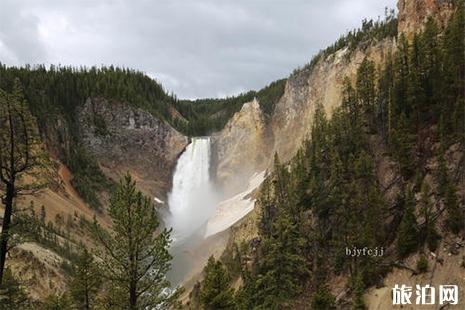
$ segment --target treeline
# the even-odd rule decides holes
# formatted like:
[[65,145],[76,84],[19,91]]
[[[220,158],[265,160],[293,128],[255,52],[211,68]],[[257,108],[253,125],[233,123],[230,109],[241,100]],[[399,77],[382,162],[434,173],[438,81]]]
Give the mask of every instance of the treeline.
[[311,60],[304,68],[310,70],[314,67],[319,60],[327,57],[344,48],[348,48],[349,52],[347,58],[356,48],[360,48],[366,47],[374,41],[380,41],[386,38],[396,38],[398,33],[397,30],[397,17],[393,9],[389,10],[386,7],[384,19],[372,20],[363,19],[361,28],[354,29],[342,36],[332,44],[314,56]]
[[132,70],[113,67],[89,68],[56,67],[52,65],[47,69],[43,66],[8,67],[0,64],[0,89],[11,91],[16,80],[20,81],[24,95],[31,111],[36,119],[42,139],[48,141],[48,136],[60,122],[65,121],[64,128],[58,128],[59,145],[65,145],[57,154],[62,162],[68,166],[73,174],[73,185],[83,198],[93,207],[97,209],[102,208],[97,194],[104,190],[109,190],[113,184],[104,176],[95,160],[85,149],[80,140],[77,113],[78,107],[84,103],[87,98],[100,96],[109,99],[121,100],[137,107],[145,109],[163,120],[169,119],[174,98],[166,93],[160,85],[142,73]]
[[275,106],[283,94],[286,81],[286,79],[282,79],[273,82],[258,91],[250,91],[236,96],[220,99],[214,98],[200,99],[192,101],[188,100],[181,100],[176,102],[175,107],[185,119],[189,120],[189,123],[182,124],[179,126],[186,126],[183,130],[190,135],[206,135],[222,129],[233,114],[239,111],[244,103],[252,101],[255,97],[258,101],[260,106],[266,117],[271,117]]
[[[276,155],[273,174],[264,181],[257,204],[260,208],[259,239],[245,245],[236,245],[232,256],[222,264],[210,261],[205,270],[205,282],[198,284],[192,294],[192,304],[207,309],[292,309],[299,301],[313,309],[336,309],[336,298],[331,293],[328,281],[337,275],[348,276],[348,294],[345,299],[346,305],[355,309],[366,309],[362,295],[366,288],[382,282],[383,277],[394,265],[394,261],[401,260],[413,253],[420,252],[415,272],[421,273],[428,270],[428,261],[422,253],[435,251],[443,234],[456,234],[464,230],[464,209],[456,188],[457,176],[464,174],[465,104],[465,30],[464,7],[461,3],[445,29],[440,30],[433,19],[428,20],[423,31],[409,42],[401,35],[398,41],[399,50],[378,68],[367,58],[360,64],[354,84],[347,78],[344,84],[343,101],[328,120],[321,107],[317,108],[310,137],[291,161],[284,166]],[[399,189],[397,199],[389,204],[384,194],[386,189],[378,181],[376,161],[381,155],[395,163]],[[391,249],[395,251],[383,256],[348,256],[345,250],[354,248]],[[461,157],[457,163],[459,171],[450,172],[445,161],[446,151],[454,144],[458,144]],[[230,282],[224,280],[239,272],[243,282],[242,287],[233,293]],[[435,159],[439,165],[432,171],[427,170],[426,160]],[[220,284],[211,289],[212,277]],[[433,175],[433,181],[428,181],[427,174]]]

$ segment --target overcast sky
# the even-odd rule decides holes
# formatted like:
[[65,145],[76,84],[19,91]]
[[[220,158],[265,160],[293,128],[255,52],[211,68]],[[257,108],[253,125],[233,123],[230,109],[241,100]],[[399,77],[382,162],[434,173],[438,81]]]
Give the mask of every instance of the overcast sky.
[[251,89],[258,89],[276,79],[286,77],[295,68],[308,62],[315,53],[332,42],[348,30],[359,26],[363,18],[376,18],[384,15],[384,7],[394,8],[396,0],[184,0],[84,0],[80,1],[64,0],[0,0],[0,62],[10,65],[34,64],[91,65],[113,64],[141,70],[162,83],[165,88],[183,98],[220,97]]

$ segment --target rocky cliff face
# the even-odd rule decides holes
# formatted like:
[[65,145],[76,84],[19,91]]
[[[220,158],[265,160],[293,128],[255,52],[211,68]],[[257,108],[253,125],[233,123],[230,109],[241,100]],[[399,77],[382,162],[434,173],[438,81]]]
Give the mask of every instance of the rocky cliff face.
[[444,26],[452,12],[453,12],[455,0],[399,0],[397,5],[399,13],[398,16],[398,27],[399,33],[404,33],[407,38],[411,39],[415,33],[419,31],[429,16],[434,16],[440,26]]
[[329,117],[336,106],[341,103],[342,97],[343,81],[345,77],[354,79],[359,65],[366,56],[377,64],[383,63],[388,54],[396,48],[396,42],[390,38],[375,43],[366,48],[360,48],[352,52],[347,49],[343,49],[321,60],[312,69],[304,69],[293,75],[288,80],[284,94],[276,106],[271,124],[274,140],[273,153],[277,153],[282,160],[287,161],[296,153],[302,142],[307,138],[311,128],[316,107],[320,103],[324,108],[326,113]]
[[372,59],[377,64],[381,64],[385,59],[396,47],[396,40],[386,39],[364,48],[360,48],[352,52],[347,49],[343,49],[321,60],[312,68],[303,69],[289,77],[286,84],[284,94],[278,102],[271,118],[266,122],[257,101],[246,103],[240,111],[236,113],[223,130],[214,136],[214,150],[216,158],[216,176],[223,187],[235,189],[255,172],[265,169],[271,165],[273,154],[277,153],[282,161],[287,161],[296,153],[302,142],[307,138],[311,128],[316,105],[321,103],[329,117],[333,109],[341,103],[342,95],[342,85],[345,77],[354,78],[359,65],[365,57]]
[[[358,67],[365,56],[374,61],[377,66],[381,65],[389,54],[396,51],[396,40],[388,38],[378,42],[374,42],[367,46],[362,46],[351,52],[346,48],[318,61],[312,68],[305,68],[290,76],[287,80],[284,93],[276,106],[270,121],[265,122],[263,117],[258,117],[260,112],[248,106],[238,112],[222,131],[216,135],[216,176],[222,184],[227,183],[234,187],[237,182],[233,176],[236,171],[246,171],[248,176],[269,166],[274,153],[277,153],[282,161],[287,161],[294,155],[302,143],[308,136],[312,125],[315,109],[318,103],[323,106],[327,115],[331,116],[333,109],[341,103],[344,78],[354,79]],[[414,33],[419,31],[429,16],[434,16],[440,25],[444,25],[454,9],[453,0],[398,0],[398,34],[404,33],[408,38],[412,38]]]
[[155,196],[163,199],[170,188],[172,171],[173,171],[178,157],[188,143],[188,139],[170,126],[144,110],[132,108],[122,103],[97,98],[87,100],[79,110],[78,116],[82,139],[87,148],[96,158],[103,171],[107,176],[116,181],[128,171],[132,173],[142,191],[151,196]]
[[222,131],[212,136],[213,161],[214,171],[216,179],[223,187],[227,195],[244,189],[247,185],[246,181],[256,171],[265,169],[270,153],[270,134],[266,132],[268,129],[266,125],[264,116],[256,99],[244,104],[240,111],[235,114]]

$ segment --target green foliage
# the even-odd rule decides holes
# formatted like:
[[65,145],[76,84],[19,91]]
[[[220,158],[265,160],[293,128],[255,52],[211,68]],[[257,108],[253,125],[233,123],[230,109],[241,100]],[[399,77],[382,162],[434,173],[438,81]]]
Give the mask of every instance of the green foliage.
[[[92,231],[96,241],[102,250],[97,253],[101,259],[100,267],[109,287],[109,302],[114,304],[116,308],[133,309],[144,309],[148,307],[170,307],[177,297],[176,292],[167,294],[166,290],[170,288],[170,283],[166,278],[166,274],[170,268],[171,256],[167,251],[170,244],[170,231],[165,229],[158,233],[159,222],[156,211],[149,198],[136,189],[136,184],[128,173],[120,182],[111,198],[108,212],[112,220],[113,226],[111,232],[103,229],[96,221],[93,225]],[[113,297],[117,297],[116,301]]]
[[367,47],[372,41],[380,41],[386,38],[393,38],[397,37],[397,19],[394,10],[388,10],[386,7],[385,14],[383,21],[379,19],[375,21],[371,19],[370,20],[364,19],[360,28],[350,31],[345,35],[341,36],[335,43],[320,52],[315,56],[312,59],[304,68],[306,70],[311,70],[320,59],[325,58],[344,48],[348,48],[349,52],[353,52],[355,49]]
[[440,34],[438,26],[433,18],[428,19],[422,32],[416,34],[412,40],[408,41],[403,34],[399,37],[398,46],[398,51],[393,59],[389,56],[381,74],[379,88],[377,125],[388,138],[390,149],[399,166],[403,176],[408,179],[417,170],[417,166],[422,162],[422,158],[414,158],[415,147],[422,147],[422,141],[417,139],[422,131],[434,124],[440,123],[440,138],[450,144],[464,137],[465,125],[463,98],[465,93],[465,62],[463,57],[465,49],[465,35],[463,1],[461,1],[442,35]]
[[[26,210],[30,212],[19,212],[15,217],[13,223],[14,229],[14,233],[19,235],[22,241],[33,241],[38,243],[45,247],[50,249],[69,261],[74,262],[78,254],[75,248],[76,241],[71,238],[64,230],[55,225],[50,221],[45,224],[45,208],[41,208],[43,211],[38,219],[33,209]],[[66,264],[62,266],[66,268]]]
[[455,186],[451,183],[449,183],[445,190],[444,204],[447,211],[447,216],[446,223],[448,227],[453,233],[457,234],[463,229],[464,221],[464,217],[463,212],[459,206],[458,198],[456,192]]
[[327,286],[322,285],[318,288],[312,298],[312,302],[311,305],[313,310],[325,310],[336,309],[335,304],[335,298],[331,293]]
[[187,122],[181,123],[178,127],[184,132],[190,135],[207,135],[214,131],[221,130],[234,113],[240,110],[243,104],[251,101],[255,98],[257,99],[261,109],[268,118],[273,112],[276,104],[284,93],[284,88],[286,83],[286,79],[281,79],[271,83],[258,91],[251,91],[235,96],[219,99],[210,98],[198,99],[193,101],[187,100],[180,100],[175,103],[176,108]]
[[362,310],[366,309],[365,303],[363,299],[363,295],[365,287],[362,279],[362,275],[361,274],[357,274],[352,280],[353,297],[352,308],[352,309],[357,310]]
[[96,263],[91,253],[84,249],[77,259],[75,264],[72,269],[71,280],[69,284],[71,292],[71,297],[73,298],[74,304],[78,309],[90,309],[94,307],[97,298],[97,294],[102,284],[102,280],[100,272]]
[[97,114],[94,114],[93,116],[93,120],[95,128],[95,132],[97,135],[104,136],[108,135],[109,133],[107,126],[104,119],[101,115]]
[[424,222],[420,231],[420,237],[426,242],[428,246],[431,251],[435,251],[439,237],[435,227],[435,219],[434,215],[433,206],[430,199],[430,194],[431,194],[429,185],[425,182],[424,182],[421,189],[420,208],[420,213],[423,218]]
[[415,199],[412,191],[408,190],[405,195],[402,202],[404,211],[400,225],[398,230],[397,239],[397,249],[400,256],[404,257],[416,250],[419,243],[418,240],[419,234],[418,234],[416,217],[415,216]]
[[70,160],[68,164],[69,169],[74,172],[72,181],[71,182],[73,186],[84,200],[94,209],[101,211],[102,205],[97,194],[104,190],[111,192],[115,185],[104,175],[95,159],[87,153],[83,145],[79,143],[75,147],[71,152]]
[[226,269],[220,261],[216,261],[212,255],[208,261],[204,271],[205,276],[200,289],[200,300],[201,304],[205,310],[235,309],[233,290],[230,285],[230,277]]
[[[304,255],[305,240],[300,229],[299,210],[293,195],[293,190],[288,173],[275,156],[274,178],[267,184],[268,188],[259,199],[263,209],[262,222],[260,229],[262,237],[261,253],[257,261],[256,272],[250,275],[243,293],[247,295],[248,307],[256,307],[260,309],[275,309],[288,307],[292,298],[300,293],[309,274],[309,267]],[[270,191],[273,195],[267,195]]]
[[419,271],[417,272],[423,273],[428,271],[428,261],[424,255],[421,255],[417,262],[416,269]]
[[5,271],[2,285],[0,287],[0,310],[21,309],[29,309],[30,303],[27,295],[25,290],[14,276],[9,268],[6,268]]
[[365,57],[358,69],[357,73],[357,77],[356,86],[359,104],[364,112],[369,116],[373,116],[375,100],[376,96],[375,85],[376,78],[375,73],[375,67],[374,62]]
[[72,303],[70,297],[66,294],[50,294],[45,300],[42,306],[42,310],[67,310],[72,308]]
[[444,158],[444,153],[442,149],[438,157],[438,170],[436,174],[436,178],[438,185],[438,195],[443,198],[445,208],[447,211],[447,215],[446,224],[449,230],[456,234],[457,234],[463,229],[464,221],[464,216],[463,212],[460,207],[455,187],[448,174],[446,162]]
[[399,117],[395,126],[391,131],[390,136],[390,146],[394,159],[398,163],[401,174],[406,178],[408,178],[412,176],[415,170],[413,155],[413,148],[415,136],[411,132],[408,121],[403,113]]

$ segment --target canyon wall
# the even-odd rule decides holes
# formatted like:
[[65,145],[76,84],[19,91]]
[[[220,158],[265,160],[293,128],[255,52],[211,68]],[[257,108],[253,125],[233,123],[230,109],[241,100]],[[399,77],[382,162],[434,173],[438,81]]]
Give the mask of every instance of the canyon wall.
[[454,4],[457,0],[399,0],[397,4],[398,12],[398,32],[404,34],[408,39],[412,39],[415,33],[422,29],[423,26],[429,16],[434,16],[440,27],[443,27],[447,22],[454,9]]
[[354,79],[359,65],[366,56],[378,65],[383,63],[387,56],[395,50],[396,42],[392,39],[386,39],[363,48],[359,48],[351,52],[346,48],[318,61],[312,68],[304,68],[291,75],[286,82],[284,93],[276,105],[273,115],[269,118],[265,118],[256,99],[252,102],[244,104],[243,108],[229,121],[223,130],[213,136],[213,147],[215,155],[215,175],[223,188],[236,188],[241,184],[247,184],[246,180],[254,173],[268,168],[272,162],[273,155],[277,153],[282,161],[286,161],[293,157],[303,142],[309,135],[316,106],[321,103],[329,117],[334,109],[340,104],[342,99],[343,79],[347,77]]
[[188,144],[188,138],[184,136],[167,124],[146,111],[126,105],[122,103],[98,98],[87,100],[79,110],[78,116],[81,138],[88,150],[97,160],[102,170],[107,176],[116,181],[128,171],[133,175],[140,189],[146,194],[165,200],[166,193],[170,190],[172,173],[175,167],[178,156]]
[[[225,128],[213,137],[215,156],[215,175],[223,188],[236,188],[237,184],[247,184],[246,180],[255,173],[269,167],[272,161],[273,154],[277,153],[282,161],[286,161],[293,157],[303,141],[308,137],[311,129],[314,114],[317,104],[321,104],[325,110],[326,115],[330,117],[332,112],[341,102],[342,98],[343,81],[346,76],[353,81],[358,67],[365,57],[374,61],[377,67],[381,66],[389,54],[395,52],[397,45],[395,38],[387,38],[383,40],[361,44],[353,52],[346,48],[341,49],[330,55],[321,59],[312,67],[307,66],[293,73],[287,80],[284,93],[276,105],[271,117],[265,118],[259,109],[259,105],[248,103],[229,121]],[[454,9],[454,0],[398,0],[398,34],[405,34],[407,38],[412,38],[414,33],[420,31],[429,16],[434,16],[440,27],[444,26]]]

